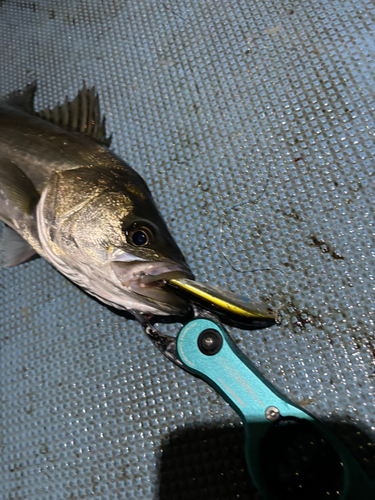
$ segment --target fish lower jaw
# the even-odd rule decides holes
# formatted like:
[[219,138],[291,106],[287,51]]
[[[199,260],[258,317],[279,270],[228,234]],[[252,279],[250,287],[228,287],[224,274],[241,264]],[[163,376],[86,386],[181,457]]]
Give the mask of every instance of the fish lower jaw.
[[130,292],[136,295],[140,299],[148,301],[155,304],[156,307],[165,310],[170,310],[170,314],[186,313],[189,307],[189,303],[177,295],[170,289],[166,288],[166,281],[162,279],[155,279],[146,283],[145,284],[141,278],[136,280],[131,280],[122,284],[127,287]]
[[[169,315],[174,315],[185,314],[189,309],[189,302],[180,296],[172,289],[167,286],[167,281],[174,278],[193,278],[191,271],[185,266],[181,264],[169,261],[147,261],[140,263],[135,263],[134,265],[112,262],[111,266],[114,281],[117,281],[117,287],[125,293],[129,295],[133,295],[135,300],[143,302],[145,308],[150,306],[159,310],[159,314]],[[142,308],[138,308],[139,311],[142,312]]]

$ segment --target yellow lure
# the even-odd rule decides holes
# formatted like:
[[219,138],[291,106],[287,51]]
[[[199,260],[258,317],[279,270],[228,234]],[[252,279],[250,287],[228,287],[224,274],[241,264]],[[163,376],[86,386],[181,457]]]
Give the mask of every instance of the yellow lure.
[[276,320],[276,314],[267,304],[260,302],[250,302],[230,292],[224,291],[215,286],[197,282],[189,279],[182,278],[167,280],[169,285],[177,289],[185,298],[206,308],[241,321],[254,319]]

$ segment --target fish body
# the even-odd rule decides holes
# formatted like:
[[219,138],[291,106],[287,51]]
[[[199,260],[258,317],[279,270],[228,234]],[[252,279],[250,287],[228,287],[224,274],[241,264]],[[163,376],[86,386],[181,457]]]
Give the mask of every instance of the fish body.
[[33,108],[34,85],[0,103],[0,218],[25,241],[25,249],[19,251],[20,241],[9,262],[10,266],[18,264],[35,252],[43,257],[70,279],[104,302],[121,309],[152,315],[185,314],[189,303],[164,286],[166,279],[193,276],[181,252],[167,228],[143,179],[125,162],[108,149],[104,123],[100,118],[98,98],[93,90],[82,89],[75,100],[37,114]]
[[35,112],[33,102],[36,86],[32,85],[0,103],[0,218],[7,226],[2,244],[7,264],[12,266],[23,262],[36,253],[43,257],[62,273],[95,297],[112,306],[130,311],[140,320],[139,314],[150,316],[186,314],[193,302],[222,315],[221,319],[256,328],[269,326],[275,322],[275,313],[264,304],[245,302],[238,297],[207,284],[196,283],[183,255],[168,230],[154,202],[149,189],[139,174],[124,161],[108,149],[110,142],[105,133],[105,122],[101,118],[98,98],[94,90],[83,88],[72,102],[66,101],[53,109]]

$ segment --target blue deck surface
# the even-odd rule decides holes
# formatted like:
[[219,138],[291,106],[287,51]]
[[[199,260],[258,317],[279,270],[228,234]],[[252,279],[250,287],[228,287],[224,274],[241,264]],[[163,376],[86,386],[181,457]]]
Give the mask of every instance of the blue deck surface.
[[[74,96],[83,82],[97,87],[114,150],[144,176],[162,213],[199,281],[205,281],[280,308],[283,319],[281,326],[259,331],[231,330],[240,347],[279,390],[335,427],[369,473],[374,477],[375,407],[375,265],[374,183],[375,179],[375,8],[372,1],[196,0],[60,1],[0,0],[0,96],[38,80],[37,110]],[[238,417],[207,385],[176,368],[158,353],[137,323],[118,316],[74,286],[41,258],[12,269],[0,269],[0,365],[1,409],[0,500],[97,500],[254,499],[243,460],[241,430]]]

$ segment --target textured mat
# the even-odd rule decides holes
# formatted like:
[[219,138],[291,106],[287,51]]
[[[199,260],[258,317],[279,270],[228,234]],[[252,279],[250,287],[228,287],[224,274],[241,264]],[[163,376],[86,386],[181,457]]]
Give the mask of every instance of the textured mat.
[[[336,427],[370,475],[374,476],[375,409],[374,258],[375,6],[367,0],[338,1],[152,0],[60,2],[0,0],[0,95],[38,80],[37,109],[74,96],[83,81],[97,87],[115,150],[145,177],[167,222],[199,280],[205,280],[256,299],[264,299],[281,309],[283,325],[258,332],[232,331],[238,343],[260,369],[283,393]],[[254,499],[241,452],[242,436],[237,416],[208,386],[177,369],[159,355],[136,323],[119,317],[72,285],[41,258],[14,269],[0,269],[1,393],[0,500],[95,499]]]

